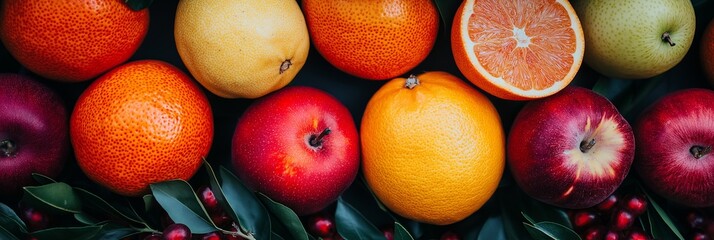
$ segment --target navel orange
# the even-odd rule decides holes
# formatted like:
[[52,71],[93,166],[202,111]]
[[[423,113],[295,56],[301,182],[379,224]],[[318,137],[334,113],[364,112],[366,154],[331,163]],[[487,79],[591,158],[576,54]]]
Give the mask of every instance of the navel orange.
[[499,115],[493,104],[482,94],[456,77],[444,72],[429,72],[416,76],[393,79],[381,87],[370,99],[364,113],[361,124],[361,137],[363,160],[363,172],[369,186],[384,205],[396,213],[410,219],[431,224],[444,225],[460,221],[478,210],[494,193],[500,181],[505,166],[505,137]]
[[76,104],[70,120],[70,136],[79,166],[90,179],[121,195],[134,196],[147,193],[149,184],[165,180],[178,179],[188,180],[198,170],[212,143],[213,133],[213,118],[209,102],[203,93],[187,75],[168,63],[152,60],[145,60],[128,63],[118,67],[99,78],[82,93]]
[[510,1],[488,0],[465,0],[459,8],[454,18],[451,37],[452,49],[456,63],[461,72],[473,83],[480,88],[497,97],[512,100],[525,100],[545,97],[560,91],[572,81],[581,66],[584,52],[584,35],[577,15],[567,0],[550,1],[538,0],[522,0]]
[[0,38],[13,57],[29,70],[46,78],[68,82],[76,82],[89,80],[128,60],[140,46],[148,30],[149,20],[148,8],[138,11],[131,10],[122,0],[31,0],[4,0],[0,12]]
[[378,0],[321,1],[311,0],[302,0],[302,6],[313,45],[328,62],[337,68],[349,74],[362,78],[372,80],[385,80],[399,76],[414,68],[425,59],[433,47],[438,33],[439,17],[436,7],[431,0],[398,0],[394,1]]

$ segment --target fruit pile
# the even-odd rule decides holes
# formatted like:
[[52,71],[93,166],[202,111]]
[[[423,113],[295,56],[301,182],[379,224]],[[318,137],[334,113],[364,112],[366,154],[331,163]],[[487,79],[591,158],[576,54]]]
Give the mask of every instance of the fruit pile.
[[287,0],[240,1],[64,0],[0,0],[0,223],[0,239],[401,239],[706,239],[714,237],[714,105],[714,0],[585,0],[563,1],[527,0],[396,0],[345,1]]

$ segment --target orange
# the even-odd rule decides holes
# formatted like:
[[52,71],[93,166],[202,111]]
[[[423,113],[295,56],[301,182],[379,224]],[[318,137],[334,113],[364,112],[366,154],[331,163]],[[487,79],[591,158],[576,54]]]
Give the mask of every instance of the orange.
[[347,73],[360,78],[375,80],[384,80],[393,78],[401,75],[412,69],[425,59],[433,47],[438,33],[439,17],[436,7],[431,0],[362,0],[330,1],[302,0],[302,6],[311,39],[315,48],[330,64]]
[[703,70],[710,83],[714,86],[714,18],[708,24],[704,30],[701,40],[700,61],[701,59]]
[[116,68],[97,79],[81,95],[76,104],[70,120],[70,136],[79,166],[90,179],[121,195],[136,196],[147,193],[149,184],[165,180],[178,179],[188,180],[198,170],[212,143],[213,135],[213,116],[208,100],[200,89],[187,75],[168,63],[152,60],[129,62]]
[[458,78],[445,72],[427,72],[418,76],[393,79],[381,87],[370,99],[364,113],[361,124],[361,139],[363,158],[363,173],[369,186],[384,205],[397,214],[410,219],[431,224],[444,225],[460,221],[475,212],[493,195],[500,181],[505,166],[505,137],[499,115],[493,104],[482,94]]
[[561,90],[571,82],[582,64],[584,49],[584,36],[578,17],[568,1],[522,0],[511,1],[489,0],[465,0],[459,8],[454,18],[451,39],[453,55],[459,70],[475,85],[496,97],[512,100],[526,100],[540,98],[551,95]]
[[128,60],[138,48],[147,33],[149,22],[149,14],[147,9],[137,11],[131,10],[122,0],[4,0],[0,12],[0,38],[13,57],[29,70],[46,78],[68,82],[76,82],[89,80]]
[[176,10],[174,36],[177,50],[183,62],[197,81],[214,94],[226,98],[244,98],[255,99],[282,88],[292,81],[305,63],[308,55],[310,45],[307,27],[299,5],[295,0],[271,0],[249,1],[221,0],[180,0]]

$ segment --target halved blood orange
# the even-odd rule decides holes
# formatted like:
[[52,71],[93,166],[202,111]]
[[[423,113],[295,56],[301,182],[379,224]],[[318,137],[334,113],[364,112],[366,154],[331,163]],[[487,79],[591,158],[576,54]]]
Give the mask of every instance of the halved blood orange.
[[546,97],[559,91],[569,84],[575,76],[581,65],[584,51],[584,37],[580,22],[570,3],[566,0],[549,1],[543,0],[515,0],[511,1],[491,0],[465,0],[459,8],[453,22],[451,37],[452,49],[457,66],[467,79],[483,90],[497,97],[512,100],[526,100]]

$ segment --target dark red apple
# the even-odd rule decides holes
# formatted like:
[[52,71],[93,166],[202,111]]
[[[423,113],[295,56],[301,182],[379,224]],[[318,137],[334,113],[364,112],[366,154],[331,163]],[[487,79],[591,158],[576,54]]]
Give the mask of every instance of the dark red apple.
[[63,100],[54,91],[31,78],[27,76],[12,74],[0,74],[0,127],[0,196],[16,197],[20,194],[22,187],[33,183],[31,173],[38,173],[51,177],[55,177],[61,172],[69,150],[68,119]]
[[620,114],[614,105],[606,98],[588,89],[572,86],[564,89],[554,95],[527,103],[516,117],[510,131],[507,146],[508,162],[513,176],[517,183],[529,196],[546,203],[565,208],[578,209],[590,207],[602,202],[618,188],[626,176],[632,164],[635,149],[633,132],[629,124]]
[[651,105],[640,115],[634,129],[637,143],[637,159],[634,163],[634,168],[641,178],[643,183],[656,193],[672,201],[691,207],[714,206],[714,152],[712,152],[714,145],[714,91],[705,89],[684,89],[665,95]]
[[338,197],[355,179],[359,166],[359,139],[354,121],[348,109],[334,97],[323,91],[312,87],[292,86],[280,90],[263,97],[255,102],[246,110],[238,121],[233,138],[232,147],[233,166],[237,174],[249,188],[263,193],[272,199],[289,207],[301,216],[317,212],[335,201]]

